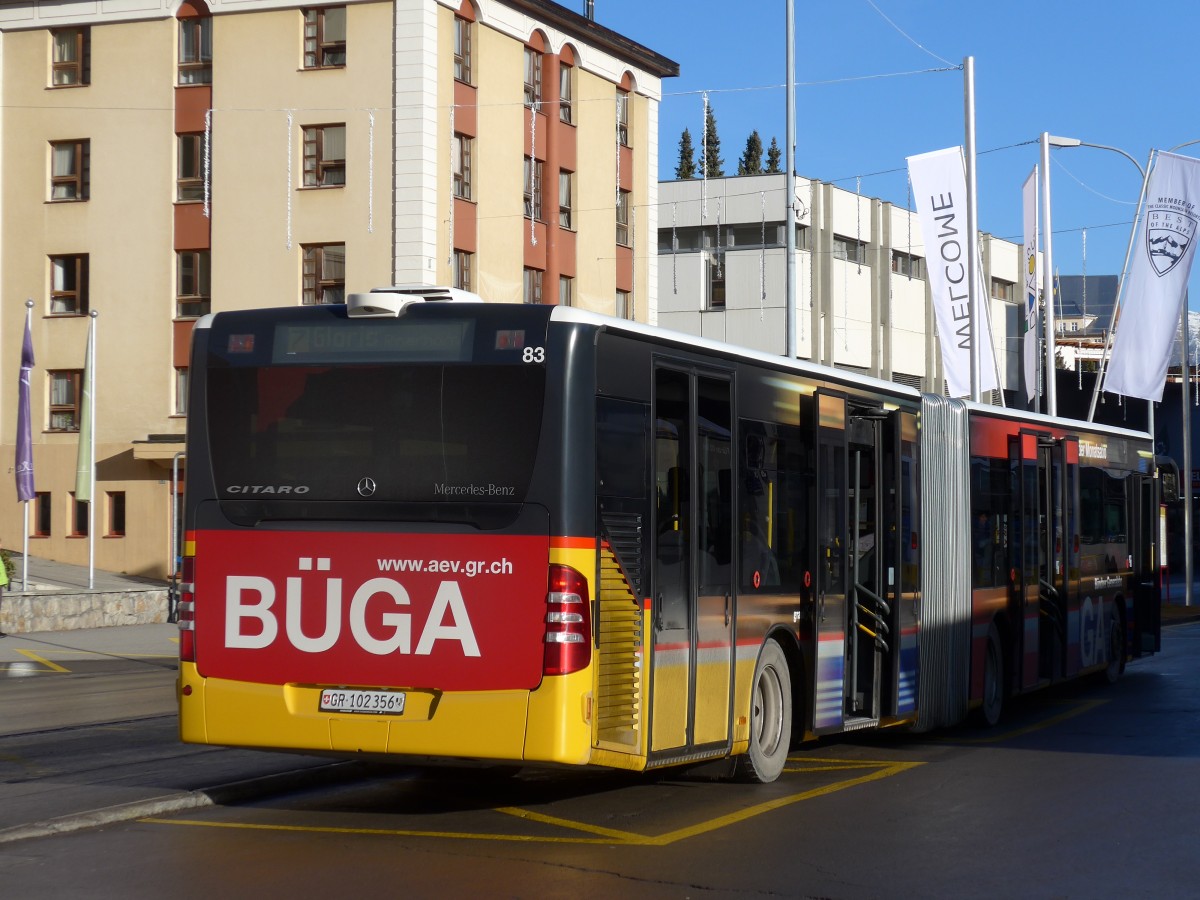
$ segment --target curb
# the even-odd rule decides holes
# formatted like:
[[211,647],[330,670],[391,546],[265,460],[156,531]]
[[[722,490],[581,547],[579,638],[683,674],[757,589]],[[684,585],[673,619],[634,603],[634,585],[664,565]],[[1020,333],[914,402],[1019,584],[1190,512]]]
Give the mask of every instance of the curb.
[[211,806],[236,805],[291,790],[348,781],[371,774],[372,770],[367,764],[357,761],[347,761],[314,766],[196,790],[179,792],[145,800],[131,802],[0,829],[0,845],[30,839],[70,833],[106,825]]

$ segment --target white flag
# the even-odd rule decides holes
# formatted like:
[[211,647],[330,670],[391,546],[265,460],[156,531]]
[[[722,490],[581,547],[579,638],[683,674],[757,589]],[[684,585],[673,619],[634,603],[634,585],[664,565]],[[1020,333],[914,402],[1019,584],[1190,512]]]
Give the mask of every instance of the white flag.
[[1200,160],[1161,151],[1151,173],[1147,191],[1142,234],[1127,275],[1123,301],[1104,389],[1109,392],[1150,400],[1161,400],[1174,337],[1179,325],[1191,267],[1194,257],[1193,244],[1200,218],[1196,207],[1200,200]]
[[1041,354],[1040,350],[1038,304],[1037,300],[1040,281],[1037,256],[1038,214],[1038,169],[1036,165],[1023,186],[1022,192],[1023,204],[1024,258],[1022,271],[1025,297],[1025,326],[1022,334],[1025,388],[1027,400],[1032,403],[1038,395],[1038,390]]
[[[967,233],[967,199],[965,169],[961,146],[907,158],[909,171],[925,249],[928,279],[935,312],[946,379],[951,397],[969,396],[971,392],[971,317],[967,274],[968,240],[978,239]],[[979,391],[990,391],[997,387],[993,348],[985,310],[986,292],[978,288],[975,309],[975,331],[979,346]],[[976,285],[983,285],[982,266],[976,266]]]

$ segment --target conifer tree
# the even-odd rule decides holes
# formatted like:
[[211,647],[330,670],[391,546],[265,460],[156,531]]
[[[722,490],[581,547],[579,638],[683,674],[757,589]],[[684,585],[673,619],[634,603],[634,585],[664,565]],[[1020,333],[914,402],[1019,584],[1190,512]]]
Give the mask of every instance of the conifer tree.
[[701,165],[707,177],[724,177],[723,160],[720,156],[720,144],[715,117],[711,104],[707,109],[705,128],[705,143],[701,150],[702,156]]
[[738,175],[756,175],[762,173],[762,159],[763,147],[759,133],[755,129],[748,138],[745,149],[738,163]]
[[767,152],[767,165],[764,173],[773,174],[777,174],[783,171],[780,165],[782,152],[773,136]]
[[685,127],[679,141],[679,158],[675,173],[676,179],[692,179],[697,173],[697,168],[694,157],[694,150],[689,130]]

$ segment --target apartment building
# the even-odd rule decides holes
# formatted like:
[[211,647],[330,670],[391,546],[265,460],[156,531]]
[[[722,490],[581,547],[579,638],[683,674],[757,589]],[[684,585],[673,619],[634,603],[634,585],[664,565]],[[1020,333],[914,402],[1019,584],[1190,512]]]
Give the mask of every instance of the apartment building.
[[[797,356],[935,392],[944,391],[944,376],[926,279],[925,250],[915,212],[820,181],[798,178],[794,201],[796,209]],[[659,191],[658,264],[659,268],[658,323],[671,328],[772,353],[786,353],[786,175],[772,174],[662,182]],[[1020,245],[984,234],[981,239],[981,262],[989,294],[990,331],[1003,389],[1014,393],[1021,389]]]
[[[347,292],[395,283],[452,284],[497,300],[569,304],[649,322],[654,316],[658,271],[651,263],[657,229],[657,114],[662,79],[679,74],[677,64],[579,14],[548,0],[399,0],[308,6],[282,0],[121,0],[16,0],[0,7],[0,458],[14,459],[17,381],[28,298],[35,359],[31,383],[36,500],[18,504],[12,477],[0,484],[0,540],[16,548],[28,521],[31,555],[86,563],[91,527],[97,568],[160,577],[170,572],[173,498],[181,492],[190,334],[197,317],[224,309],[339,302]],[[85,343],[94,316],[97,481],[91,513],[74,495]]]

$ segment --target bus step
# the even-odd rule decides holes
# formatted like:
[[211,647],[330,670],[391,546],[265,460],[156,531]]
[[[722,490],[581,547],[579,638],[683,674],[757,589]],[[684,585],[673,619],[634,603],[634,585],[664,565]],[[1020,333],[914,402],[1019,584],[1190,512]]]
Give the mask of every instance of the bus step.
[[862,730],[878,726],[879,722],[878,718],[851,716],[845,718],[843,725],[843,730],[848,732],[853,731]]

